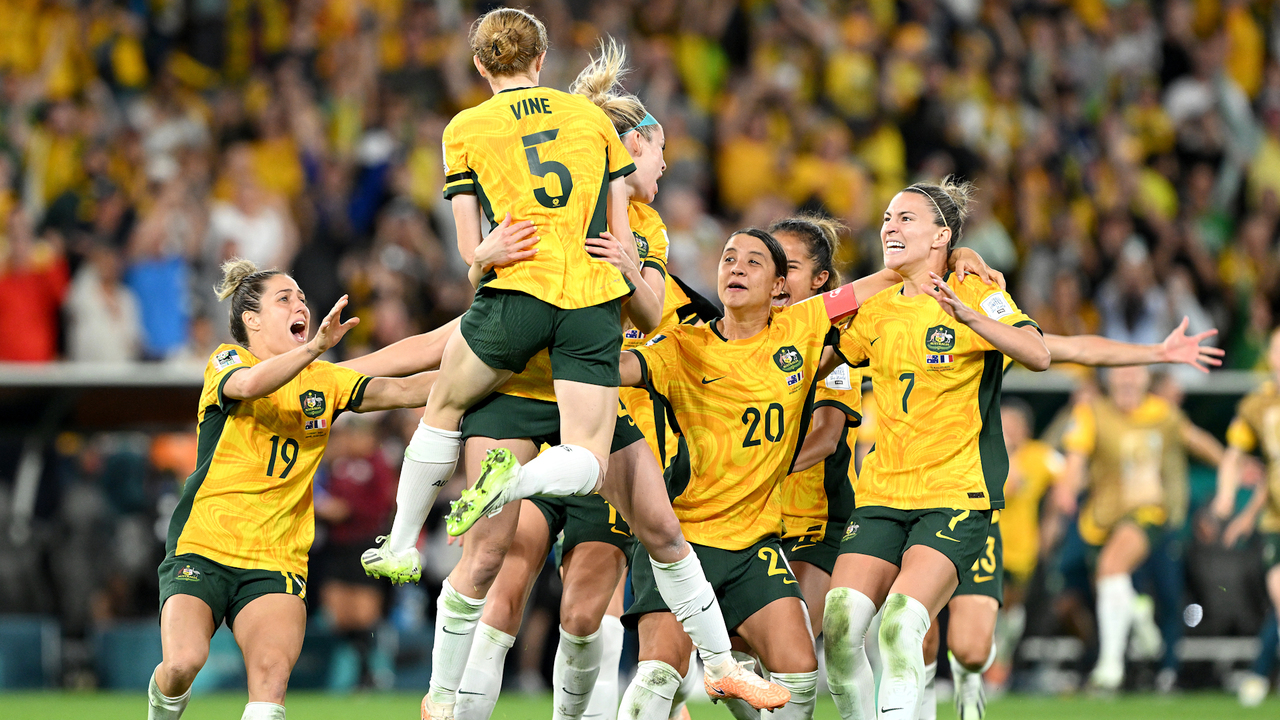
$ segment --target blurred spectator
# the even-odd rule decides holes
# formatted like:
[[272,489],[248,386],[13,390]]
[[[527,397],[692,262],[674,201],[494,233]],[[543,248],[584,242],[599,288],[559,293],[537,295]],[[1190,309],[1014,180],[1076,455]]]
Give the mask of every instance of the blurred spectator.
[[9,216],[7,246],[0,275],[0,361],[45,362],[58,358],[59,314],[68,286],[68,270],[59,239],[53,234],[37,243],[31,222],[23,209],[14,209]]
[[82,264],[71,283],[64,309],[67,317],[67,359],[75,361],[123,362],[140,359],[142,328],[138,301],[132,291],[121,282],[121,257],[114,248],[98,244],[90,252],[88,261]]

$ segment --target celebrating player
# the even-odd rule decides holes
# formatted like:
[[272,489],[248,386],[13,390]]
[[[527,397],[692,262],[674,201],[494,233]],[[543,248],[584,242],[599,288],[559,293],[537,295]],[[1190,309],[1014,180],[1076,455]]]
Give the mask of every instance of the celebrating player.
[[1047,369],[1050,355],[1033,321],[1018,310],[1008,294],[971,277],[953,288],[942,278],[950,248],[960,238],[971,186],[944,181],[943,185],[915,184],[895,196],[884,214],[881,235],[886,267],[905,277],[902,286],[869,299],[842,338],[841,352],[853,363],[868,361],[876,388],[877,433],[875,450],[867,455],[856,488],[856,507],[845,532],[827,600],[823,624],[829,684],[843,718],[876,717],[871,675],[863,646],[865,633],[879,607],[886,607],[879,643],[889,671],[880,689],[879,718],[913,718],[924,683],[924,665],[921,644],[934,616],[950,598],[963,571],[968,569],[984,547],[991,511],[1003,506],[1002,487],[1008,463],[1000,437],[999,400],[1003,353],[1034,370]]
[[198,415],[198,460],[170,522],[165,558],[159,567],[163,659],[152,676],[149,692],[149,720],[176,720],[186,707],[192,682],[208,657],[211,636],[225,619],[245,657],[249,698],[243,717],[247,720],[283,720],[288,678],[301,649],[306,624],[307,558],[315,533],[311,483],[329,437],[330,426],[340,412],[420,406],[426,400],[431,378],[371,378],[353,370],[316,360],[359,321],[339,321],[347,298],[340,299],[308,342],[310,315],[302,292],[292,278],[277,270],[258,271],[250,261],[226,262],[218,297],[231,300],[230,330],[238,345],[220,345],[206,365]]

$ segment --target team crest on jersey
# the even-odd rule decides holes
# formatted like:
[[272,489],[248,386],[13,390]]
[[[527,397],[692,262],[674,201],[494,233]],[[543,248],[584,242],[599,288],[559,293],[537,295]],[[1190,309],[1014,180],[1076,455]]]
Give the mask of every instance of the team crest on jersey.
[[215,355],[213,361],[215,372],[223,370],[234,365],[240,364],[243,362],[236,349],[228,349]]
[[777,366],[784,372],[789,373],[793,373],[800,369],[803,365],[803,358],[797,348],[793,346],[786,346],[781,348],[773,355],[773,359]]
[[847,527],[843,540],[847,540],[856,536],[859,530],[860,525],[856,522],[851,522]]
[[200,580],[200,571],[196,570],[189,565],[186,565],[177,571],[175,579],[179,580],[192,582]]
[[304,414],[308,417],[315,418],[323,415],[326,409],[326,401],[323,393],[315,390],[308,390],[300,395],[301,406]]
[[649,242],[646,238],[633,230],[633,236],[635,240],[638,255],[641,260],[643,260],[647,258],[649,251]]
[[926,349],[934,353],[945,353],[954,349],[955,339],[955,332],[950,328],[944,325],[930,327],[926,333],[925,345]]

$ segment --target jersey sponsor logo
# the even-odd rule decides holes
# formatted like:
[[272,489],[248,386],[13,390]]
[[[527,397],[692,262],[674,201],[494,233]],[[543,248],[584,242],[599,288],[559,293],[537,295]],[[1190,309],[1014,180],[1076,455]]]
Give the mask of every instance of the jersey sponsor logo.
[[925,364],[928,366],[937,366],[951,364],[954,360],[954,356],[950,354],[926,354],[925,359]]
[[998,320],[1008,315],[1012,315],[1014,311],[1001,293],[995,292],[990,295],[981,302],[980,307],[988,317]]
[[788,387],[794,386],[802,382],[804,378],[804,373],[801,371],[788,376],[786,380]]
[[237,350],[233,349],[228,349],[215,355],[213,361],[216,373],[232,366],[244,363],[238,354]]
[[847,364],[842,364],[831,371],[825,380],[825,386],[829,389],[846,391],[852,389],[852,383],[850,369]]
[[627,340],[638,340],[643,338],[643,333],[636,328],[632,328],[624,331],[624,338]]
[[326,409],[326,401],[323,393],[316,390],[308,390],[300,395],[300,401],[303,413],[308,417],[315,418],[324,414]]
[[318,418],[316,419],[307,421],[304,426],[304,431],[308,431],[325,429],[327,426],[327,421],[323,418]]
[[803,358],[797,348],[793,346],[784,346],[773,355],[773,359],[776,365],[785,373],[793,373],[803,367]]
[[185,565],[184,567],[178,570],[174,579],[191,582],[199,581],[201,573],[189,565]]
[[937,325],[929,328],[926,332],[925,345],[926,349],[934,353],[945,353],[954,349],[955,341],[955,332],[950,328],[944,325]]
[[633,236],[635,240],[638,256],[642,261],[646,259],[649,253],[649,242],[645,237],[633,230]]

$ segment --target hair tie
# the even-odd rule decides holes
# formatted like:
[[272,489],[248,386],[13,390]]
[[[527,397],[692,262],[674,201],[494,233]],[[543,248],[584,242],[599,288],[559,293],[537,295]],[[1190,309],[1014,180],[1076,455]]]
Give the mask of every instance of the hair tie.
[[619,137],[623,137],[632,132],[642,127],[658,125],[658,121],[650,114],[647,112],[643,119],[630,129],[620,133]]
[[945,228],[951,230],[948,222],[938,202],[933,196],[932,194],[919,187],[912,185],[907,189],[912,190],[929,198],[934,205],[939,217],[943,222]]

